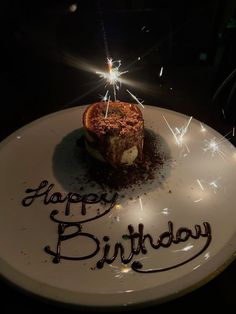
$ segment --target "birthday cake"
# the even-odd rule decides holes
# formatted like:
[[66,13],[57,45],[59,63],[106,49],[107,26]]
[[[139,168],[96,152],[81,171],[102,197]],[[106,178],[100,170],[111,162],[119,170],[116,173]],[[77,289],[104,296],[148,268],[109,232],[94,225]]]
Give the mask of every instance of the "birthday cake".
[[106,102],[102,101],[88,106],[83,115],[83,124],[85,132],[85,146],[88,153],[98,160],[108,163],[114,167],[127,166],[133,165],[136,162],[142,161],[143,155],[144,133],[144,121],[141,110],[137,106],[137,105],[124,102]]

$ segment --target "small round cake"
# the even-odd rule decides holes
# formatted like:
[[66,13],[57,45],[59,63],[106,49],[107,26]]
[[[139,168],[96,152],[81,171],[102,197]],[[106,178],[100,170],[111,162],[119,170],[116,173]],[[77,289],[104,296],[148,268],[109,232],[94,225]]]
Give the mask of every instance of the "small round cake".
[[107,109],[107,102],[102,101],[88,106],[83,115],[83,124],[85,132],[85,145],[89,154],[100,161],[107,162],[113,166],[118,167],[124,165],[133,165],[134,163],[142,160],[144,136],[144,121],[141,110],[136,105],[123,102],[109,102],[109,105]]

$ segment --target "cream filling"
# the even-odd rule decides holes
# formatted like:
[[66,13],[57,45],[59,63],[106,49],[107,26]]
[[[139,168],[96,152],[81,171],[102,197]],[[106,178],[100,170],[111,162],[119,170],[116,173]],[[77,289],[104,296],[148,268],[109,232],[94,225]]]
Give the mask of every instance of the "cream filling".
[[137,146],[134,146],[124,151],[121,158],[121,163],[127,164],[128,165],[132,165],[137,157],[138,155],[138,150]]

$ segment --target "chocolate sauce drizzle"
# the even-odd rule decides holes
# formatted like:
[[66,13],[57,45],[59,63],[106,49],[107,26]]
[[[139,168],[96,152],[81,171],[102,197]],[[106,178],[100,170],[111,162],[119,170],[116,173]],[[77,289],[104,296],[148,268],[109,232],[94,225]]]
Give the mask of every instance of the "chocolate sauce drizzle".
[[[123,238],[130,239],[131,248],[127,259],[124,256],[124,246],[120,242],[116,243],[114,247],[114,252],[111,258],[108,257],[111,248],[109,244],[106,244],[103,251],[104,251],[103,257],[97,263],[97,268],[103,268],[105,263],[110,264],[114,262],[120,252],[120,258],[122,263],[126,264],[130,263],[134,256],[134,255],[145,254],[148,252],[145,246],[145,241],[148,240],[152,248],[157,250],[161,247],[166,248],[170,247],[172,244],[176,244],[187,241],[190,237],[194,239],[198,239],[201,237],[207,237],[207,241],[202,249],[192,257],[182,262],[172,266],[164,268],[160,268],[152,269],[140,270],[143,266],[141,262],[135,260],[131,265],[132,269],[137,272],[144,273],[150,273],[166,271],[180,266],[185,264],[192,260],[198,256],[207,249],[210,243],[212,238],[211,233],[211,225],[207,222],[203,223],[206,232],[202,232],[200,225],[195,225],[195,233],[190,229],[183,227],[179,228],[174,237],[173,228],[173,222],[169,221],[168,223],[169,231],[164,232],[160,235],[155,243],[153,237],[148,233],[144,235],[144,224],[139,224],[138,228],[139,232],[134,232],[134,229],[132,225],[128,225],[129,234],[123,235]],[[136,239],[139,245],[135,246]]]
[[[93,257],[99,252],[100,248],[100,242],[94,235],[87,233],[81,232],[81,225],[77,223],[72,223],[68,224],[59,224],[58,227],[58,240],[56,249],[56,253],[52,251],[49,245],[44,248],[47,253],[53,256],[54,256],[53,261],[55,263],[59,263],[61,259],[72,260],[83,260],[88,259]],[[75,237],[85,237],[90,239],[94,242],[96,247],[94,251],[90,254],[86,256],[76,257],[67,256],[61,255],[61,245],[62,241],[63,241],[74,238]],[[77,231],[73,233],[66,235],[63,234],[68,227],[77,227]]]
[[[65,212],[66,217],[70,214],[70,210],[71,204],[81,203],[81,215],[85,216],[87,212],[86,204],[98,204],[102,202],[106,204],[111,204],[109,208],[103,213],[99,215],[92,219],[86,219],[77,223],[87,222],[101,217],[108,213],[114,206],[116,202],[118,195],[116,191],[110,200],[109,198],[108,200],[107,193],[104,193],[100,195],[93,193],[82,195],[78,193],[74,193],[70,192],[64,196],[59,192],[54,192],[50,194],[55,185],[53,184],[49,184],[48,180],[43,180],[38,187],[33,189],[31,188],[26,189],[26,193],[31,195],[25,197],[22,201],[22,206],[26,207],[30,206],[35,200],[39,198],[43,198],[43,202],[45,205],[52,204],[66,203]],[[55,218],[59,211],[55,210],[51,214],[51,218],[53,218],[55,222],[62,223],[65,222]]]
[[[128,225],[128,234],[123,234],[122,239],[129,242],[129,249],[120,241],[112,245],[109,243],[110,239],[108,235],[104,235],[101,241],[94,235],[90,233],[82,232],[82,226],[85,224],[102,217],[109,213],[115,205],[119,194],[115,193],[109,200],[106,193],[99,195],[92,193],[83,195],[71,192],[63,196],[60,192],[51,193],[55,184],[49,184],[48,180],[43,180],[36,189],[28,188],[25,193],[30,194],[22,200],[22,205],[26,207],[30,206],[37,198],[42,198],[45,205],[52,204],[60,204],[65,203],[64,218],[70,214],[70,206],[74,203],[81,203],[80,213],[82,217],[87,215],[87,211],[86,204],[93,204],[102,203],[105,205],[109,204],[108,208],[100,212],[96,212],[96,216],[75,221],[70,221],[58,218],[59,211],[56,209],[51,212],[50,217],[51,221],[57,224],[58,238],[55,251],[48,245],[44,247],[45,252],[53,257],[53,262],[58,263],[63,259],[77,261],[90,259],[96,256],[101,250],[101,242],[103,239],[102,257],[97,261],[96,266],[99,269],[103,268],[105,264],[112,264],[116,259],[120,258],[121,263],[126,264],[131,263],[132,270],[139,273],[151,273],[167,271],[183,265],[193,260],[205,251],[211,243],[212,237],[211,227],[209,222],[203,222],[203,227],[196,223],[193,230],[186,227],[180,227],[174,233],[174,225],[172,221],[168,221],[168,230],[160,234],[156,239],[149,233],[144,233],[145,225],[140,223],[136,232],[132,224]],[[171,266],[159,268],[157,267],[145,269],[143,265],[140,261],[133,260],[135,256],[149,253],[146,247],[147,241],[151,249],[157,250],[161,248],[168,248],[172,245],[188,241],[189,238],[196,240],[201,237],[206,238],[206,242],[199,252],[195,253],[192,257]],[[94,247],[89,254],[80,256],[70,256],[62,254],[62,245],[64,242],[74,238],[82,238],[92,241]]]

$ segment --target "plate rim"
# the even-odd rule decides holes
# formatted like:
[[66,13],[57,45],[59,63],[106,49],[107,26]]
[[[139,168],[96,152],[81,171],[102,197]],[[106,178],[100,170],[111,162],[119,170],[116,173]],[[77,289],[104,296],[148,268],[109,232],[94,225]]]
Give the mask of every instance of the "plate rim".
[[[53,296],[48,297],[42,293],[36,292],[21,285],[15,281],[8,278],[11,276],[5,276],[2,273],[2,266],[1,269],[1,276],[8,281],[21,290],[23,290],[30,294],[38,296],[51,301],[66,304],[70,306],[83,307],[90,308],[96,307],[109,308],[129,306],[130,307],[136,307],[145,306],[151,304],[158,304],[179,297],[188,293],[200,287],[210,281],[217,276],[235,260],[236,256],[236,250],[226,260],[211,273],[206,276],[200,280],[189,286],[184,289],[182,289],[176,293],[173,293],[163,297],[155,299],[150,299],[146,301],[139,302],[128,304],[114,304],[110,305],[100,304],[81,304],[81,297],[79,302],[70,302],[59,300],[56,298],[51,297]],[[16,130],[0,142],[0,150],[4,149],[5,145],[7,145],[13,139],[15,139],[16,134],[24,131],[35,125],[40,123],[42,121],[52,118],[56,116],[75,111],[79,110],[83,110],[89,105],[82,105],[60,110],[50,113],[32,121]],[[160,110],[164,112],[168,112],[185,118],[190,116],[172,110],[156,106],[147,105],[146,107],[152,109],[156,110]],[[204,123],[204,124],[209,130],[213,131],[221,136],[224,136],[216,130]],[[236,231],[230,240],[230,244],[236,237]],[[87,293],[75,292],[80,295],[86,294],[93,295],[93,293]],[[0,256],[0,267],[5,263]],[[56,289],[64,291],[63,289],[56,287]],[[157,288],[153,287],[148,289],[154,290]],[[194,118],[192,118],[197,122],[200,121]],[[34,281],[37,283],[34,279],[30,278],[30,280]],[[233,143],[228,142],[233,146]],[[23,277],[27,276],[24,273]],[[20,271],[14,270],[18,273]],[[188,274],[184,275],[188,277]]]

